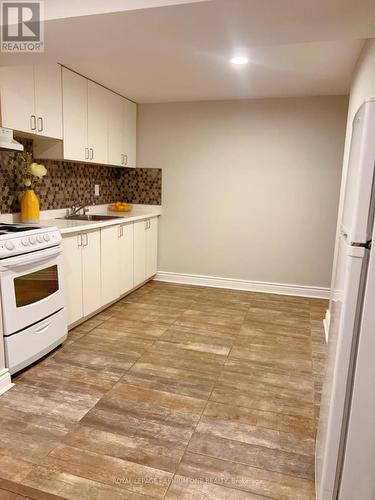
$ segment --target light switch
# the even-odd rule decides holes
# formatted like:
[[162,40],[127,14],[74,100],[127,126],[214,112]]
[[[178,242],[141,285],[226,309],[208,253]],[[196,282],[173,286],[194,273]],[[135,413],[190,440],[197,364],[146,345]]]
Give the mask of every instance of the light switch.
[[98,184],[95,184],[94,187],[94,192],[95,196],[99,196],[100,194],[100,188]]

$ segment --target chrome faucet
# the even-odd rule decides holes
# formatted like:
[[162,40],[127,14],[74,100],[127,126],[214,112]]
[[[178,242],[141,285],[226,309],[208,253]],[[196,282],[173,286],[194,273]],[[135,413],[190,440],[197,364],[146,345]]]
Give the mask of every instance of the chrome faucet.
[[84,216],[89,210],[89,208],[85,205],[81,205],[77,207],[76,206],[72,206],[70,210],[70,214],[68,215],[74,215],[78,214],[79,211],[82,210]]

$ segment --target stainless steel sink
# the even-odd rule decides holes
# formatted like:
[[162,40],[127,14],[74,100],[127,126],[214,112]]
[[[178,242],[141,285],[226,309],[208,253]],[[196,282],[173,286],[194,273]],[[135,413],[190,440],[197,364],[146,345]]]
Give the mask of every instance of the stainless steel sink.
[[105,215],[93,214],[82,215],[76,214],[78,215],[66,215],[68,216],[57,218],[60,219],[68,220],[87,221],[102,221],[114,219],[119,218],[118,216]]

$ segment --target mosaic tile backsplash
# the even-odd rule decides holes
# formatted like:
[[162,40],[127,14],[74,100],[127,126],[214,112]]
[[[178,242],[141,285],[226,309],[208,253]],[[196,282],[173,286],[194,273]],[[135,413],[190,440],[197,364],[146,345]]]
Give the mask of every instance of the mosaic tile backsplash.
[[[162,180],[161,169],[155,168],[138,168],[132,169],[103,166],[60,161],[42,160],[48,172],[36,190],[42,210],[66,208],[79,203],[92,205],[110,203],[120,200],[131,203],[157,205],[161,205],[161,196]],[[19,200],[23,193],[22,182],[22,153],[14,152],[0,151],[0,213],[19,212]],[[25,151],[32,152],[32,141],[18,138],[16,139],[24,144]],[[100,184],[100,196],[94,196],[94,184]]]

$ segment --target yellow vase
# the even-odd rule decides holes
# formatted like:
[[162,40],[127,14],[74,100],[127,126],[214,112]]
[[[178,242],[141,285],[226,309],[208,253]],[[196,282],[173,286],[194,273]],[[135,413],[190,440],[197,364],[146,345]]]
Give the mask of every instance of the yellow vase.
[[27,223],[38,223],[39,219],[40,207],[38,198],[35,193],[33,189],[27,189],[24,193],[21,200],[21,221]]

